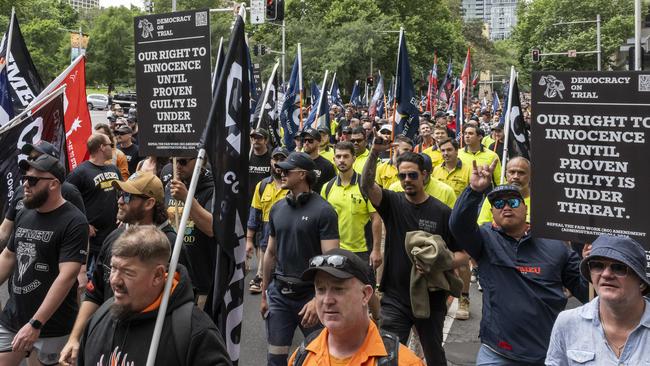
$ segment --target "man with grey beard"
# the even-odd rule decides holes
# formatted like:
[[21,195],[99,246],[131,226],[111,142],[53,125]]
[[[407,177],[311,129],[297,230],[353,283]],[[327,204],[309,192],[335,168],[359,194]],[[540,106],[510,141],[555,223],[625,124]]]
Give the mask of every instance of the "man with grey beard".
[[[127,228],[113,244],[111,262],[110,283],[114,296],[99,308],[85,330],[79,349],[78,365],[103,365],[109,362],[113,364],[145,365],[168,272],[167,266],[170,250],[169,241],[165,234],[153,225],[138,225]],[[179,265],[175,272],[165,320],[155,361],[155,365],[231,365],[224,343],[216,327],[207,314],[194,305],[194,297],[190,278],[184,266]]]
[[10,297],[0,316],[0,365],[18,365],[30,352],[36,351],[40,364],[50,365],[55,363],[71,329],[77,309],[76,278],[86,258],[86,248],[88,240],[88,224],[83,213],[61,195],[61,186],[65,179],[65,171],[58,159],[50,155],[44,154],[35,159],[21,161],[19,166],[23,172],[22,182],[24,187],[24,208],[17,213],[13,235],[0,256],[0,285],[11,276]]

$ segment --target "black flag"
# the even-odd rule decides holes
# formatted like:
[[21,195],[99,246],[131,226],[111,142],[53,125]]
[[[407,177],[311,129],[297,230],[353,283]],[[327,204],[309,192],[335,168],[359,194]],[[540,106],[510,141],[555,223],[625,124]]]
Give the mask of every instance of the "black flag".
[[529,127],[525,122],[523,116],[523,112],[521,105],[518,87],[517,78],[515,77],[512,88],[512,100],[509,104],[510,108],[509,127],[510,128],[508,141],[509,157],[520,156],[530,160],[530,152]]
[[241,330],[243,311],[245,249],[245,225],[248,215],[249,199],[247,190],[248,182],[249,123],[250,119],[249,108],[249,67],[247,58],[243,19],[238,16],[232,31],[227,54],[216,87],[207,123],[202,135],[201,142],[212,168],[215,191],[212,208],[214,235],[218,245],[215,274],[212,290],[206,303],[206,310],[222,333],[232,361],[236,365],[239,359]]
[[[260,98],[260,103],[257,104],[254,115],[255,126],[263,128],[270,132],[269,144],[274,148],[281,145],[280,129],[279,124],[279,117],[277,101],[277,96],[279,88],[279,83],[277,71],[278,64],[276,64],[266,85],[264,92]],[[262,106],[265,97],[267,102]]]
[[[22,35],[16,15],[14,13],[7,31],[3,37],[0,46],[0,57],[4,57],[7,62],[7,70],[13,104],[16,111],[22,111],[43,91],[44,87],[43,83],[35,67]],[[7,58],[7,47],[9,30],[11,30],[11,52]]]
[[19,121],[12,121],[12,127],[4,129],[0,134],[0,173],[3,178],[0,188],[0,207],[8,207],[6,204],[11,202],[15,190],[18,186],[22,177],[18,164],[20,160],[27,158],[20,150],[25,144],[34,144],[42,140],[50,142],[59,150],[63,166],[67,166],[63,152],[65,145],[65,138],[63,104],[63,92],[59,89],[58,94],[47,102],[37,107],[29,114],[17,117]]

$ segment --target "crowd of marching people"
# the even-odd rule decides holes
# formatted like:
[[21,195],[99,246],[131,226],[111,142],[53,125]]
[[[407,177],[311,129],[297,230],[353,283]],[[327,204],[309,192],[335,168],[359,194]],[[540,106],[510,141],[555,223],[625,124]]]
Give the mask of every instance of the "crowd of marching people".
[[[266,328],[268,365],[446,365],[442,328],[452,299],[458,298],[457,320],[470,319],[470,283],[476,282],[483,295],[478,365],[647,364],[650,341],[650,309],[646,296],[650,290],[645,250],[630,238],[603,236],[584,246],[530,236],[531,162],[507,149],[500,110],[492,115],[475,99],[464,119],[444,110],[421,113],[416,139],[394,134],[394,123],[370,115],[364,108],[331,106],[329,126],[303,127],[295,136],[295,150],[270,145],[270,131],[260,127],[250,130],[249,186],[250,212],[245,231],[247,266],[256,271],[246,286],[259,306]],[[45,140],[22,147],[22,182],[5,211],[0,229],[0,283],[7,282],[10,295],[0,314],[0,365],[18,365],[27,357],[31,365],[144,365],[166,279],[174,277],[156,365],[231,365],[222,334],[203,310],[214,279],[216,251],[211,205],[215,189],[208,164],[202,165],[187,224],[182,234],[177,231],[197,158],[193,157],[164,158],[138,155],[138,124],[135,112],[116,106],[109,112],[107,124],[96,124],[87,144],[89,159],[66,174],[57,149]],[[184,235],[177,272],[167,272],[176,236]],[[290,349],[296,327],[306,338],[295,351]],[[563,312],[570,295],[586,305]],[[530,111],[525,107],[524,120],[530,124]],[[598,296],[589,297],[590,282]],[[420,347],[406,348],[409,339]]]

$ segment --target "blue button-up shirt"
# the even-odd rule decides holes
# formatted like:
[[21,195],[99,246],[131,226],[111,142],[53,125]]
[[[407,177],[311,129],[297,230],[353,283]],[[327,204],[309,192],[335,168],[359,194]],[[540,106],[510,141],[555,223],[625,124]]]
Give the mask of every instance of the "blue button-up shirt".
[[545,364],[554,366],[567,365],[628,365],[633,366],[650,365],[650,300],[645,298],[645,310],[637,327],[630,334],[619,359],[610,348],[606,340],[599,316],[599,298],[597,297],[590,302],[580,307],[560,313],[553,328],[549,347]]

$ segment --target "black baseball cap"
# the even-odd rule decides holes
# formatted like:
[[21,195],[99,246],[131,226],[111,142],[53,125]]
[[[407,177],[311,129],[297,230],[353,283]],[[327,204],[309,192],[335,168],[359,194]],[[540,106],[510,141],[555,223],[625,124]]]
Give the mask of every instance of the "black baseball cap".
[[120,125],[115,131],[116,133],[123,134],[132,134],[133,132],[133,131],[129,126],[125,125]]
[[264,139],[268,139],[269,137],[269,133],[266,129],[262,128],[259,128],[251,130],[250,135],[251,136],[260,136],[264,138]]
[[347,250],[339,248],[335,248],[324,253],[311,258],[309,262],[309,268],[302,273],[302,280],[307,281],[313,281],[317,272],[321,271],[325,272],[334,277],[341,279],[358,278],[362,283],[373,286],[368,266],[359,256]]
[[327,133],[325,134],[330,135],[330,129],[328,127],[324,126],[321,126],[317,128],[318,132],[321,133]]
[[309,127],[302,130],[300,134],[301,137],[309,136],[319,141],[321,140],[321,136],[319,131],[313,128]]
[[303,169],[307,171],[311,171],[315,169],[315,164],[308,154],[301,152],[291,152],[285,161],[277,163],[276,166],[282,169],[290,170],[298,168]]
[[278,155],[282,155],[285,159],[286,158],[289,156],[290,152],[285,147],[279,146],[280,147],[276,147],[272,152],[271,157],[274,157]]
[[522,200],[524,199],[518,187],[513,185],[505,184],[494,187],[490,193],[488,193],[487,197],[488,201],[492,204],[496,199],[507,196],[516,196]]
[[57,160],[59,157],[59,152],[51,143],[41,140],[34,144],[26,144],[21,148],[21,152],[26,155],[28,155],[34,150],[42,154],[46,154],[55,157]]
[[37,170],[50,173],[57,179],[62,183],[65,179],[65,170],[57,158],[47,154],[44,154],[33,160],[20,160],[19,167],[23,173],[27,171],[30,166]]

